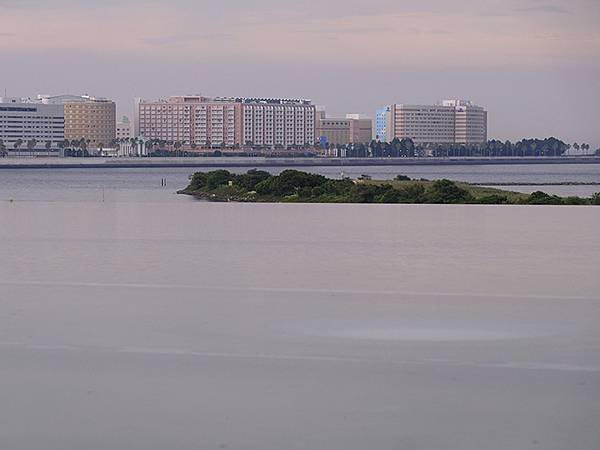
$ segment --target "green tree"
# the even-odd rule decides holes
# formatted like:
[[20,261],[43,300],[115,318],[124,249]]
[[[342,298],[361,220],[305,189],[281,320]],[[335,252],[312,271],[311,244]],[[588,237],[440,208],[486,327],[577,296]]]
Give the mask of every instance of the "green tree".
[[207,174],[206,181],[206,187],[211,190],[216,188],[220,186],[227,185],[229,181],[233,181],[235,176],[228,171],[223,169],[219,170],[212,171]]
[[37,140],[35,139],[31,139],[27,141],[26,145],[30,155],[31,156],[37,144]]
[[472,195],[466,190],[461,188],[451,181],[446,179],[442,179],[434,182],[426,191],[427,203],[440,203],[444,204],[453,203],[466,203],[472,201],[473,199]]
[[268,172],[264,171],[253,169],[244,174],[237,176],[235,180],[235,185],[239,186],[248,191],[254,191],[257,185],[263,181],[271,177],[271,176]]
[[559,205],[563,203],[562,199],[559,197],[554,195],[550,195],[544,192],[540,191],[535,191],[527,198],[526,203],[536,205]]
[[425,203],[427,199],[425,194],[426,190],[421,184],[412,184],[398,190],[399,194],[398,203]]
[[301,189],[307,187],[315,187],[324,184],[327,180],[327,178],[321,175],[306,173],[291,169],[283,171],[280,175],[267,179],[259,183],[256,187],[257,192],[269,195],[286,196],[296,193]]
[[179,156],[179,152],[182,146],[182,143],[179,141],[175,141],[173,145],[174,145],[175,153],[176,151],[176,156]]
[[17,151],[18,156],[20,156],[20,149],[23,143],[23,141],[22,139],[18,139],[14,142],[13,146],[16,152]]

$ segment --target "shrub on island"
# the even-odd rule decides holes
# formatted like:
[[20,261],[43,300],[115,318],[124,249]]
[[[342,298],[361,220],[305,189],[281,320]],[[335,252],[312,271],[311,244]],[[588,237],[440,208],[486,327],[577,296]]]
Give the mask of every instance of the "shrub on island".
[[238,175],[225,170],[195,173],[190,180],[190,184],[182,193],[190,194],[216,201],[251,201],[333,203],[373,203],[390,204],[394,203],[465,204],[471,203],[486,204],[572,205],[600,204],[600,193],[594,194],[591,199],[572,197],[563,198],[538,191],[529,195],[475,186],[464,183],[458,183],[445,179],[435,181],[413,180],[401,175],[392,181],[373,181],[365,178],[353,181],[348,178],[338,179],[331,179],[321,175],[291,169],[285,170],[278,175],[272,175],[265,171],[253,169],[244,174]]

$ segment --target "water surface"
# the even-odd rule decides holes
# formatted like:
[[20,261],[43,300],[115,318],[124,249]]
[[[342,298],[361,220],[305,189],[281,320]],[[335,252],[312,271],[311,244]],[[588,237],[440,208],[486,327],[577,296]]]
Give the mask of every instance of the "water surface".
[[13,450],[126,449],[334,449],[501,450],[510,449],[600,449],[600,280],[597,274],[600,263],[600,208],[461,205],[368,205],[212,204],[173,194],[175,182],[161,189],[160,176],[185,179],[185,173],[162,172],[131,175],[128,168],[112,178],[94,171],[72,172],[72,178],[37,172],[37,184],[27,175],[14,184],[0,181],[16,200],[0,202],[0,447]]

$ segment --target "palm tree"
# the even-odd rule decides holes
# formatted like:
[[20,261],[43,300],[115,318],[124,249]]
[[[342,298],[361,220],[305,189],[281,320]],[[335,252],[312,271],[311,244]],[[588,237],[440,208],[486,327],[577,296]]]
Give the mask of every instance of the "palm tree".
[[146,154],[149,154],[153,152],[153,148],[155,144],[156,139],[153,139],[146,141],[145,145],[146,149]]
[[174,145],[175,151],[175,155],[178,156],[180,148],[181,148],[182,144],[180,141],[175,141],[173,145]]
[[29,152],[29,156],[32,156],[32,152],[34,151],[37,144],[37,140],[35,139],[31,139],[27,141],[26,145]]
[[17,156],[20,156],[20,147],[22,146],[23,142],[23,140],[21,139],[16,139],[18,140],[14,142],[13,146],[15,150],[15,151],[19,152],[17,154]]
[[130,157],[131,153],[137,151],[138,139],[136,138],[130,138],[131,150],[129,155]]
[[584,143],[582,144],[581,145],[582,154],[586,154],[584,153],[591,147],[587,144]]

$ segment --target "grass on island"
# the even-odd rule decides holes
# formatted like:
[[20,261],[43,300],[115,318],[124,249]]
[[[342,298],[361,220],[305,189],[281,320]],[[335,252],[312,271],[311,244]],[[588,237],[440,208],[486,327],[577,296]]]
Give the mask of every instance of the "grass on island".
[[401,175],[392,180],[385,181],[373,180],[366,176],[356,180],[346,178],[339,180],[331,179],[321,175],[294,170],[286,170],[278,175],[272,175],[266,171],[252,170],[238,176],[224,169],[207,172],[198,172],[194,174],[188,187],[178,193],[187,194],[213,201],[327,203],[374,203],[391,204],[395,203],[432,204],[489,204],[570,205],[600,205],[600,193],[594,194],[591,198],[571,197],[560,197],[537,191],[531,195],[447,180],[414,180]]

